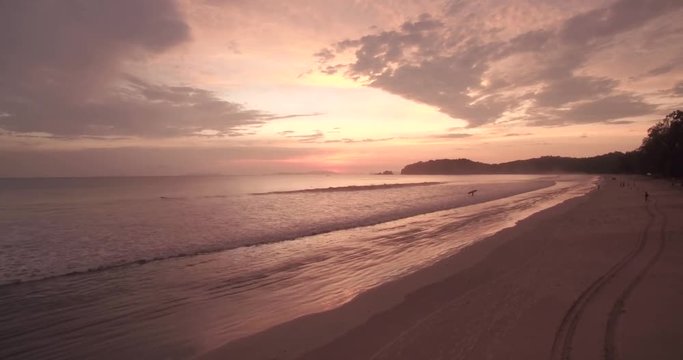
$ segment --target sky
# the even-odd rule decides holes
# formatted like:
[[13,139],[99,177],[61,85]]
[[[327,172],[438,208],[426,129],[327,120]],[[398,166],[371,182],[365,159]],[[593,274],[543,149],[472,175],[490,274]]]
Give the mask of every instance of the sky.
[[399,169],[415,161],[443,158],[464,158],[493,163],[550,155],[581,157],[636,149],[650,126],[683,103],[683,0],[477,0],[286,0],[36,0],[28,1],[0,0],[0,176],[97,176],[271,173],[321,171],[364,173]]

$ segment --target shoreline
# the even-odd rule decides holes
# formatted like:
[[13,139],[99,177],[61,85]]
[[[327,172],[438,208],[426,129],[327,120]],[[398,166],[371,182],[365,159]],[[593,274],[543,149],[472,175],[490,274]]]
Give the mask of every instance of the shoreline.
[[[255,334],[229,342],[216,349],[200,355],[197,359],[223,359],[235,356],[241,359],[294,359],[307,352],[340,336],[347,331],[362,324],[372,316],[387,310],[401,303],[406,296],[415,291],[448,278],[477,264],[501,245],[526,232],[532,231],[537,221],[547,217],[558,216],[594,195],[595,191],[591,190],[587,194],[570,199],[550,208],[538,212],[510,227],[506,228],[491,236],[468,246],[455,254],[399,279],[386,283],[360,294],[352,300],[338,307],[322,312],[306,315],[278,325]],[[305,338],[300,337],[300,333],[306,333]]]
[[[636,193],[640,188],[622,189],[607,177],[602,177],[602,188],[539,212],[502,231],[424,269],[368,291],[338,308],[296,319],[251,336],[230,342],[198,357],[202,359],[238,358],[242,359],[395,358],[432,358],[448,352],[450,358],[482,358],[484,353],[519,354],[508,358],[547,358],[552,352],[553,337],[562,336],[557,327],[566,311],[582,290],[624,256],[636,241],[645,226],[646,210]],[[606,286],[607,300],[598,298],[585,311],[595,313],[602,303],[610,303],[612,297],[621,292],[619,276],[628,278],[628,263],[624,274],[614,274]],[[661,181],[638,178],[639,186],[647,187],[654,196],[667,190]],[[590,353],[593,336],[577,335],[572,341],[579,341],[576,352]],[[533,344],[524,344],[526,338],[534,338]],[[482,321],[486,316],[493,316],[492,322]],[[588,215],[592,212],[599,215],[592,220]],[[673,200],[681,202],[680,194]],[[445,323],[442,318],[454,320]],[[619,331],[613,337],[619,340]]]
[[[38,283],[66,277],[78,276],[114,270],[125,269],[153,264],[170,260],[192,258],[198,256],[210,256],[242,248],[266,246],[283,242],[300,240],[311,236],[315,236],[362,227],[366,227],[403,219],[477,204],[539,190],[553,186],[557,182],[547,177],[543,177],[531,181],[532,186],[514,190],[500,194],[485,194],[475,197],[464,197],[460,203],[450,205],[444,208],[433,208],[422,212],[401,214],[400,216],[392,215],[379,215],[360,222],[330,226],[322,229],[316,229],[309,231],[291,232],[277,238],[269,237],[263,240],[248,242],[237,242],[215,247],[192,249],[178,253],[156,255],[151,257],[128,259],[115,262],[101,264],[90,267],[78,268],[58,273],[26,278],[0,278],[0,288],[11,286],[19,286],[26,284]],[[417,185],[413,183],[407,184],[389,184],[377,185],[381,190],[388,185],[387,189],[418,186],[429,186],[446,184],[446,182],[424,182]],[[248,193],[243,195],[260,196],[295,193],[314,193],[319,191],[313,190],[281,191],[260,194],[256,193]],[[347,186],[343,189],[363,187],[364,186]],[[157,200],[168,200],[163,197]],[[489,186],[492,184],[484,184],[481,186]]]
[[[95,266],[32,278],[0,278],[0,288],[11,286],[20,286],[26,284],[38,283],[66,277],[71,277],[103,272],[112,270],[114,271],[153,264],[169,260],[192,258],[198,256],[209,256],[242,248],[266,246],[283,242],[294,241],[309,237],[341,231],[346,231],[356,228],[374,226],[384,223],[427,214],[473,205],[539,190],[553,186],[557,181],[545,177],[533,180],[534,186],[504,193],[495,195],[482,195],[475,197],[465,197],[460,204],[444,208],[437,208],[414,214],[404,214],[398,217],[394,216],[380,217],[362,221],[351,225],[331,226],[324,229],[298,233],[287,234],[276,239],[270,238],[264,240],[252,242],[237,242],[233,244],[212,248],[191,250],[175,254],[168,254],[151,257],[134,259],[117,262],[102,264]],[[244,195],[261,196],[280,194],[318,192],[309,190],[297,190],[295,191],[273,192],[260,194],[254,193]],[[407,184],[396,183],[398,184],[386,184],[377,186],[389,186],[389,188],[416,186],[414,183]],[[445,184],[445,182],[422,182],[418,186],[428,186]],[[343,188],[351,188],[357,186],[347,186]]]

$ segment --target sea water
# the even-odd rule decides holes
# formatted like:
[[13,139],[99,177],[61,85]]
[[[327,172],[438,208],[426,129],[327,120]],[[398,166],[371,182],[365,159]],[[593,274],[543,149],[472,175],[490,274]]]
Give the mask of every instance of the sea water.
[[285,321],[339,306],[366,290],[423,268],[532,214],[590,190],[594,179],[588,176],[533,176],[529,175],[435,176],[272,175],[262,176],[36,179],[0,179],[0,358],[119,358],[125,356],[149,358],[187,358]]

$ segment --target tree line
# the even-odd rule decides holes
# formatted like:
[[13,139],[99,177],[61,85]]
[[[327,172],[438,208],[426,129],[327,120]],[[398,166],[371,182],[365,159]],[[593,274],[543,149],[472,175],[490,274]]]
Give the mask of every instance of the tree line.
[[648,130],[648,134],[643,140],[642,144],[639,149],[635,151],[634,160],[635,168],[635,172],[656,174],[669,177],[683,177],[683,111],[677,110],[671,113]]
[[488,164],[465,159],[442,159],[416,163],[408,165],[402,169],[401,174],[509,174],[532,173],[632,173],[649,174],[668,177],[683,177],[683,112],[677,109],[649,129],[647,135],[638,149],[626,153],[616,152],[585,158],[577,158],[553,156],[545,156],[533,159],[521,160],[497,164]]

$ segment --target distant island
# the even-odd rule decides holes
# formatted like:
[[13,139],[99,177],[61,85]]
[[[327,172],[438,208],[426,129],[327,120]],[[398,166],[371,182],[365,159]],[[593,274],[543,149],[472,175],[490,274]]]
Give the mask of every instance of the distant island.
[[615,152],[587,158],[577,158],[554,156],[545,156],[537,158],[494,164],[490,164],[464,159],[441,159],[415,163],[407,165],[401,170],[401,174],[412,175],[455,175],[478,174],[519,174],[542,173],[630,173],[634,171],[631,160],[632,155],[628,153]]
[[648,135],[644,138],[641,146],[636,150],[624,153],[620,152],[613,152],[593,157],[581,158],[550,156],[508,162],[496,164],[489,164],[462,158],[458,159],[445,159],[422,161],[407,165],[401,170],[401,174],[416,175],[510,174],[551,173],[627,173],[654,174],[659,176],[676,177],[683,177],[683,112],[677,109],[648,130]]

